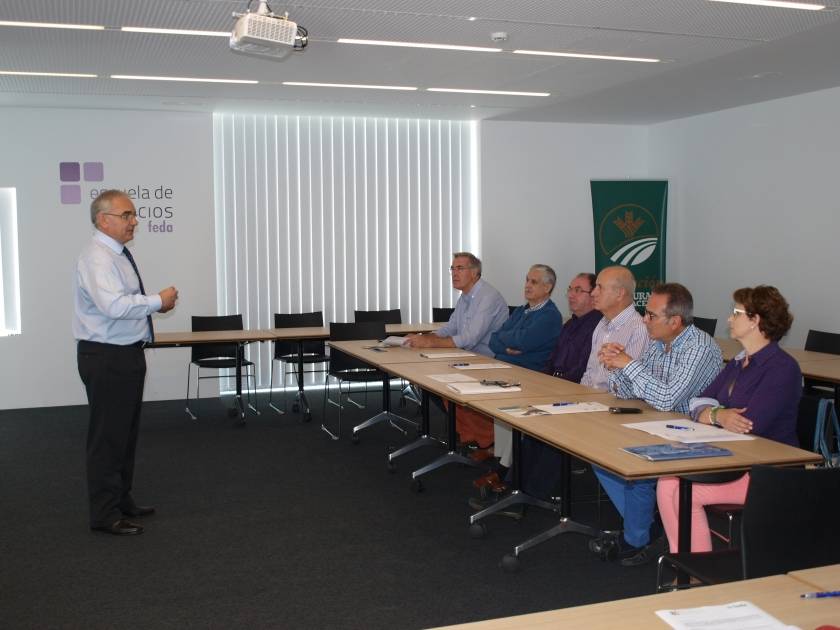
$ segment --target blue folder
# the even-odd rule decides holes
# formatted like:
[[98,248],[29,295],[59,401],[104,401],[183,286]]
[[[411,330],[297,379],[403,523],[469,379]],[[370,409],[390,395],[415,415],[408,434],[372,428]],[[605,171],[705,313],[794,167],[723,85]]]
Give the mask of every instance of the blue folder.
[[728,456],[733,454],[730,450],[706,443],[666,443],[659,444],[628,447],[621,449],[629,453],[650,461],[663,461],[698,458]]

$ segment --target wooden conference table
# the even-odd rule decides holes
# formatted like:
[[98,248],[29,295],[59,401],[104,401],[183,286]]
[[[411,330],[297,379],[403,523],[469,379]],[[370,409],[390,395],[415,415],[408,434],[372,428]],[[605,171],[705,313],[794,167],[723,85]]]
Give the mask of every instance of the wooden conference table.
[[[240,349],[251,342],[278,341],[295,341],[298,346],[298,367],[297,371],[298,389],[298,399],[302,404],[305,420],[311,419],[311,411],[305,396],[303,369],[303,343],[308,340],[328,339],[330,335],[329,326],[323,327],[306,327],[236,330],[208,331],[161,332],[156,334],[152,348],[185,347],[210,343],[235,343]],[[420,332],[431,332],[441,327],[443,323],[418,323],[416,324],[386,324],[386,334],[391,335],[401,335]],[[236,393],[236,401],[239,409],[240,422],[244,422],[245,412],[242,402],[242,353],[237,351],[237,362],[235,371]]]
[[749,601],[784,623],[794,625],[804,629],[812,629],[827,623],[836,623],[840,617],[840,598],[802,599],[801,594],[815,590],[813,582],[807,577],[803,580],[802,574],[840,575],[840,565],[829,567],[699,588],[606,602],[557,610],[449,626],[435,630],[548,630],[552,628],[585,628],[589,630],[646,630],[670,627],[654,613],[658,610],[668,610],[724,604],[739,601]]
[[[623,447],[662,442],[661,438],[621,426],[625,423],[681,417],[673,412],[657,412],[640,400],[621,400],[621,406],[634,406],[643,410],[641,414],[619,415],[601,412],[555,415],[540,415],[518,418],[505,412],[504,407],[549,404],[559,401],[600,401],[609,406],[617,401],[612,395],[538,372],[512,365],[499,369],[461,370],[450,364],[455,361],[477,364],[503,362],[478,355],[462,359],[433,360],[421,357],[421,353],[439,353],[444,349],[425,349],[421,351],[405,348],[370,349],[374,341],[330,342],[331,346],[370,364],[386,374],[406,379],[422,389],[424,401],[421,438],[389,455],[389,463],[404,453],[424,445],[441,443],[428,434],[428,394],[433,393],[450,402],[448,406],[448,453],[412,473],[413,482],[426,473],[449,463],[475,464],[455,451],[455,414],[457,405],[463,405],[508,424],[514,432],[514,495],[471,517],[471,523],[511,503],[544,504],[520,492],[517,466],[519,437],[524,433],[628,480],[681,476],[680,549],[690,548],[690,523],[691,481],[680,475],[745,470],[756,464],[777,465],[804,465],[821,462],[820,455],[762,438],[726,443],[734,455],[726,457],[682,460],[669,462],[648,462],[622,451]],[[468,395],[459,394],[433,376],[458,373],[470,375],[477,379],[500,380],[519,383],[522,391]],[[561,513],[561,530],[591,533],[591,528],[571,523],[568,513]],[[563,509],[568,511],[568,484],[564,484]],[[516,553],[538,542],[517,547]]]

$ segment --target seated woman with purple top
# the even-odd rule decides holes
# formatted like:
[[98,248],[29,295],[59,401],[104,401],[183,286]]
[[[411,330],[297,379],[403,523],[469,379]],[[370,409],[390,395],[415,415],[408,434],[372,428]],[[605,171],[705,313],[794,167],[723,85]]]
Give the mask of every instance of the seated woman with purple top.
[[[752,288],[741,288],[733,294],[735,305],[728,319],[731,337],[741,343],[743,349],[721,372],[699,397],[690,400],[690,413],[694,421],[719,426],[735,433],[750,433],[798,447],[796,428],[799,401],[802,391],[802,375],[797,362],[779,347],[778,342],[788,331],[793,321],[787,302],[775,287],[763,285]],[[711,537],[703,505],[723,503],[744,504],[749,480],[749,473],[734,481],[718,484],[694,484],[692,494],[692,513],[691,552],[711,550]],[[657,490],[658,506],[672,553],[677,551],[679,491],[678,478],[668,477],[659,479]]]

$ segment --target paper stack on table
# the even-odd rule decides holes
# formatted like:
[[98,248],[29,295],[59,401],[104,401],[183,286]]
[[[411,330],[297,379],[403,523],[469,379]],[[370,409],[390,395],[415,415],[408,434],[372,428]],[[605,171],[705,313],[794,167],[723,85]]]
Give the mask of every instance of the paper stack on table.
[[457,358],[477,356],[473,353],[464,351],[438,352],[430,352],[429,351],[420,353],[420,356],[424,358]]
[[447,384],[449,388],[458,393],[463,395],[484,394],[498,393],[517,392],[521,391],[521,387],[517,385],[506,386],[496,385],[485,385],[480,382],[460,382]]
[[676,630],[695,630],[699,628],[713,628],[717,630],[784,630],[796,628],[784,623],[750,602],[746,601],[740,601],[727,604],[669,610],[657,610],[655,614]]
[[477,382],[476,379],[465,374],[457,374],[448,373],[446,374],[441,374],[429,375],[429,378],[439,382],[446,383],[473,382]]
[[597,402],[581,402],[577,403],[569,402],[563,402],[544,405],[519,405],[498,407],[498,410],[514,417],[525,417],[539,415],[554,415],[574,413],[596,412],[600,411],[604,412],[608,411],[609,407]]
[[466,363],[462,364],[454,364],[450,367],[460,370],[471,370],[494,369],[501,369],[512,368],[511,365],[500,363]]

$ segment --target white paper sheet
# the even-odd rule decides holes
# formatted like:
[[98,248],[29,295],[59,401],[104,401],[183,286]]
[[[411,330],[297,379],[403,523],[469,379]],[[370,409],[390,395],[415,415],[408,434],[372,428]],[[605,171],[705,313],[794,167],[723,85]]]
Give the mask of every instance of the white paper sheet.
[[466,363],[464,364],[454,364],[450,367],[460,370],[471,370],[494,369],[503,369],[510,368],[513,366],[500,363]]
[[797,627],[785,624],[753,604],[747,601],[739,601],[721,605],[692,608],[656,611],[656,615],[676,630],[696,630],[700,628],[713,628],[717,630],[792,630]]
[[[715,426],[692,422],[683,418],[623,424],[627,428],[635,429],[673,441],[685,443],[738,441],[755,440],[754,436],[743,434],[737,434]],[[684,427],[680,429],[669,428],[669,426]]]
[[476,354],[464,351],[456,351],[452,352],[423,352],[419,355],[424,358],[456,358],[469,357],[476,356]]
[[557,403],[542,405],[534,405],[533,407],[552,415],[593,412],[606,412],[610,409],[608,406],[598,402],[580,402],[576,403],[570,402],[559,402]]
[[429,375],[430,378],[439,382],[446,383],[473,382],[478,380],[468,375],[456,373],[455,374],[449,373],[447,374],[443,374]]
[[380,342],[380,345],[384,347],[398,347],[403,346],[406,340],[406,337],[400,336],[389,336]]

